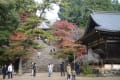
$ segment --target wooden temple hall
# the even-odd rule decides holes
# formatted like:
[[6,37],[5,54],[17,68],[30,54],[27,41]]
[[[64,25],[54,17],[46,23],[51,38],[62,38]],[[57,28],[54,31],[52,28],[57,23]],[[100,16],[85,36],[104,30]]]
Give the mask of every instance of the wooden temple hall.
[[99,58],[103,60],[103,63],[108,64],[119,64],[120,62],[120,13],[116,13],[102,12],[93,12],[90,16],[88,27],[87,27],[85,32],[82,38],[81,39],[84,45],[85,44],[88,48],[89,49],[91,48],[94,52],[100,56]]

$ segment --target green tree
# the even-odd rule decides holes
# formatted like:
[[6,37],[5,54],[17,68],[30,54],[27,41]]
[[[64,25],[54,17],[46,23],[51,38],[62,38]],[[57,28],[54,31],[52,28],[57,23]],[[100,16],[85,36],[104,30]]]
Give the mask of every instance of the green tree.
[[68,20],[70,22],[76,23],[78,26],[80,21],[82,14],[81,10],[82,12],[82,6],[81,8],[82,4],[82,0],[66,0],[62,2],[61,3],[60,8],[59,17],[63,20]]
[[10,1],[6,0],[1,0],[0,3],[0,46],[7,44],[8,44],[8,38],[9,36],[12,32],[13,31],[17,28],[18,22],[18,16],[15,10],[15,2],[14,4],[13,0],[8,0]]
[[15,0],[16,5],[15,3],[16,7],[16,9],[15,10],[19,13],[23,13],[25,11],[32,12],[36,12],[36,4],[34,0]]
[[[1,59],[0,61],[8,61],[8,62],[17,60],[17,59],[21,60],[18,62],[20,63],[19,66],[21,67],[22,58],[25,57],[26,54],[32,52],[28,50],[30,47],[34,47],[35,46],[31,46],[34,44],[32,40],[29,40],[29,37],[28,39],[24,41],[25,40],[21,41],[16,41],[13,43],[9,42],[9,36],[13,34],[12,33],[21,27],[21,29],[25,31],[26,30],[28,30],[23,28],[20,26],[24,26],[28,28],[29,31],[29,29],[33,29],[34,26],[35,28],[35,23],[36,25],[38,21],[39,21],[37,17],[35,15],[35,8],[36,10],[34,0],[14,0],[16,1],[10,0],[1,0],[0,3],[0,52],[1,54],[0,59]],[[20,15],[25,12],[28,12],[29,13],[29,17],[30,18],[26,19],[26,23],[22,24],[23,25],[19,24],[21,16]],[[19,49],[22,45],[23,49]]]
[[[37,17],[36,15],[36,11],[38,7],[36,7],[36,5],[34,1],[35,0],[8,0],[10,1],[6,0],[1,0],[0,3],[0,56],[1,54],[0,59],[0,61],[14,61],[18,59],[19,59],[19,67],[22,68],[21,66],[22,66],[21,64],[22,60],[26,55],[27,54],[32,52],[28,50],[31,48],[33,49],[33,48],[37,49],[39,47],[40,49],[41,47],[42,46],[38,46],[33,40],[33,38],[37,36],[37,35],[41,35],[43,38],[47,38],[51,40],[55,39],[54,38],[53,34],[52,36],[52,31],[46,31],[46,32],[42,30],[36,30],[35,28],[39,22],[41,22],[42,19]],[[27,35],[27,39],[22,41],[15,41],[14,43],[10,42],[9,41],[9,36],[13,33],[15,32],[13,31],[19,31]],[[25,17],[24,21],[21,25],[20,23],[21,19],[21,14],[22,14],[26,13],[27,11],[27,17]],[[22,45],[22,49],[20,51],[19,48],[21,48]],[[39,7],[40,11],[42,8],[40,9]],[[37,45],[38,47],[36,47]],[[19,70],[21,70],[20,68]]]
[[64,1],[62,0],[60,7],[60,10],[59,15],[61,19],[70,21],[71,22],[75,23],[80,26],[86,26],[88,21],[88,17],[92,10],[93,11],[119,11],[120,4],[116,3],[117,4],[112,4],[111,0],[64,0]]

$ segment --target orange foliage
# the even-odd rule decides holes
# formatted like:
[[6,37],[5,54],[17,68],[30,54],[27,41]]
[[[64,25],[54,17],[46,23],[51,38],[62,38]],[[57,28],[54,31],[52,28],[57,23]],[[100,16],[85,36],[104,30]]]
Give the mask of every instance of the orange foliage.
[[10,37],[9,39],[10,41],[14,41],[25,40],[27,39],[27,36],[23,33],[19,31],[15,31]]
[[61,29],[71,30],[75,28],[77,26],[73,23],[69,22],[65,20],[61,20],[63,21],[58,21],[54,23],[54,26]]
[[53,33],[57,36],[66,36],[70,35],[68,31],[67,33],[65,30],[58,29],[60,30],[57,30]]
[[59,47],[61,48],[65,47],[72,48],[76,48],[82,46],[80,44],[76,44],[73,42],[68,40],[64,40],[60,43]]
[[78,50],[76,56],[78,57],[83,55],[87,53],[87,48],[85,46],[81,46]]
[[67,40],[63,40],[60,44],[59,47],[62,47],[60,48],[65,47],[69,47],[73,45],[74,43],[71,41]]
[[64,39],[62,38],[69,40],[74,40],[74,34],[75,33],[71,32],[75,30],[77,26],[73,23],[67,21],[61,20],[63,21],[58,21],[54,23],[55,30],[54,34],[59,38],[61,38]]
[[74,54],[76,51],[76,56],[81,56],[81,55],[86,53],[86,47],[82,45],[81,45],[78,43],[76,43],[74,42],[75,38],[76,36],[77,38],[76,34],[78,31],[78,30],[77,26],[73,23],[63,20],[62,21],[58,21],[54,23],[55,30],[54,34],[56,34],[54,35],[61,39],[61,41],[58,47],[60,48],[64,48],[65,50],[65,51],[69,52],[70,51],[74,51]]
[[27,12],[22,13],[20,15],[20,19],[19,24],[24,24],[26,20],[27,17],[28,19],[29,13]]

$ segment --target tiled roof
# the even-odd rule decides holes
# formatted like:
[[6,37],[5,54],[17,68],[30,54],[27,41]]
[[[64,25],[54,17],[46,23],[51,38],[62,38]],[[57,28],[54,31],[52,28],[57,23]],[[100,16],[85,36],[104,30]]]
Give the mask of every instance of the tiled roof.
[[91,15],[91,17],[93,20],[97,25],[96,24],[95,29],[103,31],[116,32],[120,32],[120,13],[117,13],[113,12],[115,13],[110,12],[112,13],[108,12],[93,12]]

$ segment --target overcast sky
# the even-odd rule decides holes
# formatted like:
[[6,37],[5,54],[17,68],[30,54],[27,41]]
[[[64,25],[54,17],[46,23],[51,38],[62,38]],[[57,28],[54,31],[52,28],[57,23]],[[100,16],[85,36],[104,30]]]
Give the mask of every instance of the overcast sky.
[[[51,5],[53,9],[48,11],[47,9],[46,12],[45,18],[51,21],[52,22],[56,22],[54,21],[59,20],[58,14],[57,14],[59,10],[59,6],[56,4],[51,4]],[[42,3],[42,0],[34,0],[37,1],[35,2]],[[38,10],[37,15],[39,15],[39,11]]]

